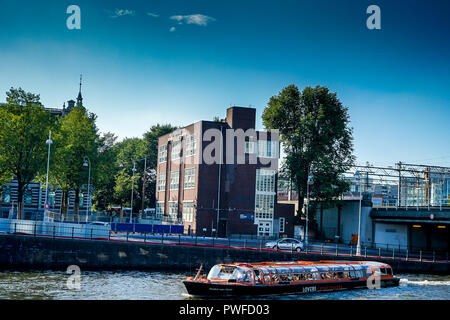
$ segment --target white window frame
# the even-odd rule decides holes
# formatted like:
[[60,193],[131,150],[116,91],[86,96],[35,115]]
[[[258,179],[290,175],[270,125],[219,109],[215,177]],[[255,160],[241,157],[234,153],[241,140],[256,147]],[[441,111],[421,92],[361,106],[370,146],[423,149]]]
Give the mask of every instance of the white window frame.
[[157,190],[158,192],[162,192],[165,191],[166,185],[166,174],[165,172],[161,172],[158,176],[157,186]]
[[257,149],[258,157],[271,158],[278,158],[278,149],[279,141],[265,140],[258,140]]
[[162,163],[167,162],[167,144],[166,144],[159,147],[158,158],[158,163]]
[[195,135],[191,135],[186,138],[186,157],[193,156],[196,154],[197,144],[197,138]]
[[188,201],[183,201],[183,205],[182,218],[184,222],[193,222],[194,214],[194,201],[190,200],[186,200]]
[[156,204],[156,213],[157,217],[158,215],[163,216],[164,214],[165,202],[163,201],[157,201]]
[[256,153],[255,152],[255,141],[245,141],[245,153],[250,154]]
[[[170,191],[174,190],[178,190],[179,188],[179,180],[180,182],[179,175],[179,171],[177,170],[175,171],[171,171],[170,174],[170,187],[169,185]],[[175,180],[176,178],[176,182],[175,184]]]
[[178,216],[178,201],[169,201],[168,215],[169,219],[173,220],[177,220]]
[[184,172],[184,189],[193,189],[195,188],[195,184],[196,168],[194,167],[192,168],[186,168]]
[[171,160],[173,160],[180,159],[181,155],[182,140],[177,140],[172,142],[171,156]]

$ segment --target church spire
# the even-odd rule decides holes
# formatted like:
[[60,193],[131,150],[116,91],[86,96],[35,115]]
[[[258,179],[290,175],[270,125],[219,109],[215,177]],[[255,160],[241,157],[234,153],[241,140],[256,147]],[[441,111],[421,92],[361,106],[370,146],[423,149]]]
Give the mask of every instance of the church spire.
[[76,106],[79,107],[83,106],[82,105],[82,100],[83,100],[81,92],[82,80],[82,74],[80,74],[80,78],[79,91],[78,95],[77,100]]

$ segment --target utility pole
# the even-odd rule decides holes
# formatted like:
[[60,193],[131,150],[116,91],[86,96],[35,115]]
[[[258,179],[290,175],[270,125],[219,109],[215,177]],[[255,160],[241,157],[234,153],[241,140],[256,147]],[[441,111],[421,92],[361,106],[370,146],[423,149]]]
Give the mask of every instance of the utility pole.
[[360,239],[361,235],[361,219],[362,201],[362,193],[361,178],[360,173],[358,173],[359,187],[360,194],[359,205],[358,225],[358,236],[357,243],[356,254],[358,257],[361,253]]
[[223,146],[222,142],[223,136],[223,130],[222,132],[223,127],[221,125],[220,149],[219,165],[218,174],[218,192],[217,197],[218,195],[217,212],[216,232],[216,235],[218,235],[219,229],[220,207],[220,202],[221,182],[221,172],[222,156],[222,152]]
[[144,215],[145,203],[145,191],[147,179],[146,178],[146,166],[147,160],[148,159],[144,158],[144,169],[143,178],[142,195],[142,201],[141,210],[141,214]]
[[48,152],[47,167],[46,184],[46,190],[44,206],[44,210],[48,209],[47,208],[48,194],[49,187],[48,186],[49,168],[50,153],[51,145],[53,142],[51,139],[51,129],[49,132],[49,138],[46,142],[47,145],[48,143]]
[[130,223],[132,223],[133,206],[133,200],[134,184],[134,174],[136,170],[135,166],[135,162],[133,162],[132,177],[132,181],[131,179],[132,185],[131,197],[131,201],[130,208],[131,206],[130,215]]

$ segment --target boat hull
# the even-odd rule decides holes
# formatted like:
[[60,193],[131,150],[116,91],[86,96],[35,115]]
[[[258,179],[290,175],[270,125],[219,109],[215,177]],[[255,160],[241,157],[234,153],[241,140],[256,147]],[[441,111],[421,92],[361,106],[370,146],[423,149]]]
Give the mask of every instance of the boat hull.
[[[360,280],[336,281],[308,283],[304,283],[267,285],[262,284],[258,285],[247,285],[228,283],[209,283],[200,281],[188,280],[183,281],[187,291],[190,295],[201,296],[242,296],[265,295],[294,294],[337,291],[343,290],[368,288],[366,279]],[[380,279],[380,286],[385,287],[398,286],[399,282],[399,278],[395,277],[388,279]]]

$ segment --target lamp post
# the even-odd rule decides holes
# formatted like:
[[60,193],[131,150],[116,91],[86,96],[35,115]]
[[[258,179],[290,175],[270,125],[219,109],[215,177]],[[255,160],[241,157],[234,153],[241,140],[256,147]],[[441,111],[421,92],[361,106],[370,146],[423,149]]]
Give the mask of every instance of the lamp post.
[[356,254],[357,256],[361,255],[361,247],[360,243],[361,229],[361,218],[362,200],[362,193],[361,176],[359,172],[356,173],[359,183],[359,191],[360,195],[359,204],[358,226],[358,237],[357,241]]
[[132,178],[131,182],[132,182],[131,200],[130,208],[131,206],[130,215],[130,223],[132,223],[133,204],[133,200],[134,186],[134,175],[136,171],[135,162],[133,161]]
[[46,190],[44,206],[44,210],[47,209],[48,193],[49,188],[48,185],[49,167],[50,153],[51,145],[53,142],[51,139],[51,130],[49,130],[49,138],[50,139],[46,140],[46,144],[48,144],[48,151],[47,168],[46,185]]
[[[142,202],[141,206],[142,214],[144,213],[145,199],[145,189],[146,185],[147,169],[147,159],[145,156],[144,158],[137,160],[133,160],[133,165],[132,174],[133,172],[132,179],[132,184],[131,203],[131,207],[130,222],[131,224],[132,212],[133,205],[134,187],[134,174],[137,170],[135,165],[136,161],[140,161],[144,160],[143,184],[142,189]],[[152,169],[149,174],[151,178],[152,177],[156,175],[156,171]],[[120,162],[119,166],[120,168],[124,168],[124,164]]]
[[88,200],[86,214],[86,224],[88,221],[88,216],[90,209],[90,177],[91,163],[89,157],[85,156],[83,166],[88,167]]
[[308,244],[308,232],[309,214],[309,185],[312,184],[312,177],[310,173],[310,169],[308,169],[307,188],[307,196],[306,215],[306,219],[305,236],[304,238],[305,246],[309,245]]

